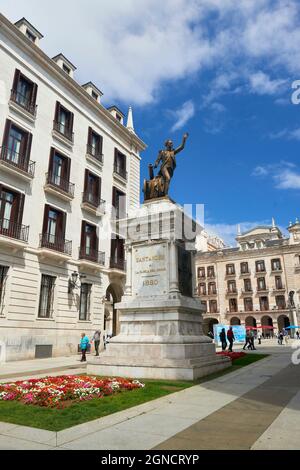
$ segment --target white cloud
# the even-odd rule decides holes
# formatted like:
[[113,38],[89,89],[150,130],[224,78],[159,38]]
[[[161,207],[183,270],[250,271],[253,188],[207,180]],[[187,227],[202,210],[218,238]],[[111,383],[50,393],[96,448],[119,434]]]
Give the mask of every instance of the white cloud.
[[300,189],[300,172],[294,163],[283,161],[275,164],[271,164],[263,166],[258,166],[253,170],[252,176],[259,177],[270,177],[275,184],[275,188],[279,189],[283,189],[296,190]]
[[283,86],[287,84],[287,80],[283,79],[277,79],[273,80],[265,73],[261,71],[257,71],[259,72],[253,74],[249,76],[250,88],[251,92],[261,95],[267,94],[269,95],[273,95],[279,92],[283,87]]
[[195,108],[194,104],[192,100],[189,100],[184,103],[181,108],[171,112],[174,117],[176,121],[172,127],[171,131],[175,131],[180,129],[194,116],[195,112]]
[[[38,0],[13,0],[1,0],[1,11],[13,21],[24,16],[46,35],[40,44],[51,57],[61,51],[78,67],[77,77],[80,82],[93,81],[104,91],[104,98],[108,101],[114,99],[143,105],[159,98],[162,86],[176,80],[184,79],[209,68],[214,70],[217,79],[212,85],[212,95],[206,98],[212,102],[223,93],[235,89],[241,90],[239,81],[246,83],[250,80],[245,75],[245,71],[251,70],[252,89],[262,94],[261,73],[270,78],[264,82],[264,93],[272,94],[275,89],[280,90],[282,73],[276,78],[274,65],[294,74],[300,72],[300,34],[299,21],[300,5],[298,0],[211,0],[123,0],[106,0],[66,1],[52,0],[49,4]],[[273,69],[272,80],[267,72]]]
[[269,137],[272,139],[281,139],[283,138],[289,140],[300,140],[300,128],[296,128],[292,130],[286,129],[284,129],[280,131],[269,134]]

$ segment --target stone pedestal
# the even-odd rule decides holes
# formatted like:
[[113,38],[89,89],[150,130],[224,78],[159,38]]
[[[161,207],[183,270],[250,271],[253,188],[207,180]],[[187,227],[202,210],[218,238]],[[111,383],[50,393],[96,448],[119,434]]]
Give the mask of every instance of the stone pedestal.
[[87,371],[92,374],[144,378],[193,380],[231,365],[230,359],[215,355],[215,346],[210,338],[203,334],[202,325],[203,306],[198,298],[193,297],[195,282],[194,243],[196,234],[191,233],[196,224],[186,215],[181,208],[168,199],[147,202],[132,216],[120,224],[120,229],[126,237],[127,263],[127,273],[125,293],[121,302],[115,306],[120,311],[120,333],[110,340],[107,350],[100,357],[89,360]]

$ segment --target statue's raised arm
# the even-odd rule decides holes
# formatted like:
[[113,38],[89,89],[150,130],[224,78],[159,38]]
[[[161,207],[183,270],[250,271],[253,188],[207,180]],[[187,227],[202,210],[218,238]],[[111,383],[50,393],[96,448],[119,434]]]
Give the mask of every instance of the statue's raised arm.
[[174,153],[175,155],[182,151],[184,149],[186,141],[189,135],[188,133],[185,133],[183,137],[183,139],[181,145],[177,147],[174,151]]

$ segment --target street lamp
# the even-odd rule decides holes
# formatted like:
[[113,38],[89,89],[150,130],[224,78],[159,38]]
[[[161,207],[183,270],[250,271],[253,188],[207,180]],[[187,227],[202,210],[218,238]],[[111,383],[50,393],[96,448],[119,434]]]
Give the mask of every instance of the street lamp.
[[87,277],[86,276],[78,273],[79,272],[74,271],[71,275],[68,282],[68,292],[69,294],[73,292],[73,290],[78,288],[80,287],[80,283],[78,283],[78,279],[79,277],[79,281],[83,278]]

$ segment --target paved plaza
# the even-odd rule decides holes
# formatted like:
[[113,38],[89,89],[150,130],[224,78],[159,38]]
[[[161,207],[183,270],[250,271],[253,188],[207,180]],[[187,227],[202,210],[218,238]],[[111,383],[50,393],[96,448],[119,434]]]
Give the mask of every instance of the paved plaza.
[[[291,345],[279,347],[274,340],[263,342],[258,352],[270,353],[268,357],[251,365],[202,384],[103,418],[55,433],[6,423],[0,423],[0,449],[88,449],[109,450],[166,449],[170,450],[233,449],[300,449],[300,368],[290,362],[293,351]],[[64,371],[68,370],[76,373],[83,370],[77,358],[40,360],[35,370],[41,371],[41,366],[48,364],[48,370],[59,368]],[[21,362],[12,365],[6,364],[7,372],[9,367],[14,367],[14,374]],[[27,372],[32,361],[26,361]]]

